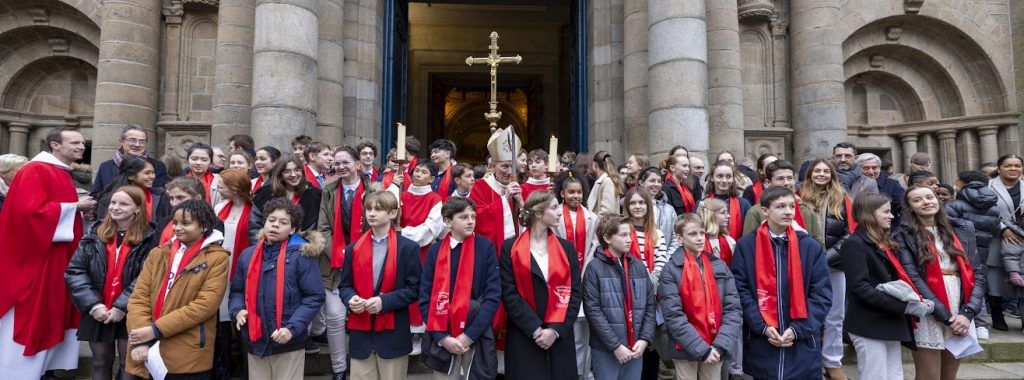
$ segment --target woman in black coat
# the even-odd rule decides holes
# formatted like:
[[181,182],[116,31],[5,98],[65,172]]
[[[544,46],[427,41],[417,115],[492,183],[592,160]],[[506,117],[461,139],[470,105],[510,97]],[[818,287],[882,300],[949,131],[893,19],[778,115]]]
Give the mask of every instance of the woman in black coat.
[[251,244],[255,244],[258,240],[257,236],[264,224],[263,207],[271,198],[284,197],[299,205],[303,212],[303,219],[297,231],[304,231],[316,229],[320,208],[320,203],[322,195],[321,190],[309,184],[306,179],[302,161],[293,154],[285,154],[277,162],[272,170],[270,183],[263,186],[254,194],[252,200],[253,206],[249,222],[249,239]]
[[[128,337],[125,320],[128,300],[150,250],[157,245],[158,237],[155,232],[155,226],[146,219],[144,192],[133,185],[116,189],[109,198],[108,213],[92,232],[82,239],[66,270],[65,278],[71,299],[83,315],[77,332],[79,341],[88,341],[92,354],[93,369],[92,378],[108,380],[112,378],[115,348],[120,352],[119,372],[123,374]],[[119,271],[107,266],[112,257],[120,266]]]
[[[550,192],[534,192],[525,203],[521,220],[528,229],[517,238],[505,240],[500,258],[503,303],[508,316],[505,352],[505,378],[511,380],[546,380],[575,379],[577,374],[573,325],[581,308],[582,290],[579,265],[573,246],[569,241],[555,237],[551,231],[561,217],[561,206]],[[548,292],[553,292],[557,299],[551,299]],[[523,291],[534,293],[532,298]],[[531,283],[525,283],[524,278],[529,278]]]
[[901,342],[913,347],[914,338],[910,315],[921,317],[928,313],[932,306],[931,302],[916,300],[906,301],[875,288],[880,284],[901,281],[909,285],[919,282],[920,278],[912,279],[900,262],[897,255],[900,246],[891,238],[890,231],[893,218],[890,199],[883,195],[866,193],[858,196],[853,205],[854,214],[859,223],[858,227],[843,245],[841,252],[847,284],[848,302],[844,327],[849,334],[856,350],[859,374],[865,378],[897,378],[902,377]]
[[894,236],[901,247],[899,255],[901,264],[913,280],[917,275],[915,287],[924,299],[933,301],[934,310],[919,321],[915,330],[916,350],[913,355],[918,378],[954,379],[960,362],[945,347],[945,341],[954,335],[975,334],[973,320],[982,309],[987,291],[986,266],[979,258],[977,252],[974,227],[970,222],[948,218],[931,187],[912,185],[904,195],[903,226]]

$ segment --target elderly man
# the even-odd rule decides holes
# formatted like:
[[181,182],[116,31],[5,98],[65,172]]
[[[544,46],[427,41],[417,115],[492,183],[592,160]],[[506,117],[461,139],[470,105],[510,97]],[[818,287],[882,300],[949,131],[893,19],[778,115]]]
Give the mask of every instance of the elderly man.
[[898,181],[890,178],[891,173],[881,170],[882,161],[880,157],[872,153],[862,153],[857,158],[856,162],[864,176],[875,180],[878,188],[879,193],[886,195],[891,198],[891,211],[896,220],[899,220],[902,204],[902,200],[905,190]]
[[874,179],[864,176],[856,162],[857,148],[851,143],[843,142],[836,145],[833,149],[833,156],[832,161],[837,171],[837,175],[843,187],[851,199],[855,199],[858,194],[863,193],[879,193],[877,184]]
[[19,169],[26,164],[28,160],[26,157],[14,154],[5,154],[0,156],[0,209],[2,209],[3,202],[9,189],[9,185],[13,182],[15,176]]
[[113,159],[103,162],[96,173],[96,177],[90,195],[94,197],[105,189],[107,185],[111,183],[117,175],[121,163],[126,155],[133,156],[147,160],[153,165],[156,177],[152,187],[163,188],[168,181],[167,169],[163,162],[150,155],[147,149],[148,132],[139,125],[129,124],[123,127],[119,138],[120,146]]

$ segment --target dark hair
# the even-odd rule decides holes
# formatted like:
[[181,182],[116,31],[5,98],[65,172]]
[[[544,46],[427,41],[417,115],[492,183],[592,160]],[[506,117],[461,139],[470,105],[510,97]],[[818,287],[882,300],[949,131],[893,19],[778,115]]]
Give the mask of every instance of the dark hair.
[[370,148],[376,158],[378,155],[378,150],[377,146],[373,143],[369,141],[364,141],[356,145],[355,149],[357,153],[357,154],[366,148]]
[[412,136],[407,136],[406,139],[405,144],[407,152],[410,156],[416,156],[420,153],[421,149],[421,143],[416,137]]
[[881,247],[890,249],[894,253],[898,250],[899,246],[892,237],[889,229],[883,229],[875,216],[875,211],[887,204],[891,204],[891,199],[886,195],[870,193],[864,193],[857,196],[853,203],[853,213],[852,217],[859,222],[858,227],[864,230],[870,240]]
[[254,141],[252,136],[244,134],[237,134],[229,137],[228,141],[234,145],[236,149],[238,149],[248,153],[249,152],[253,152],[254,148]]
[[312,143],[312,138],[308,136],[304,135],[299,135],[295,137],[294,137],[291,143],[291,145],[294,149],[294,146],[299,144],[304,145],[308,145],[311,141]]
[[207,152],[212,164],[213,158],[214,160],[214,155],[213,150],[211,146],[203,143],[192,143],[187,150],[187,154],[186,158],[191,156],[196,150],[204,150]]
[[966,171],[962,171],[958,173],[958,179],[965,184],[968,184],[974,182],[979,182],[983,184],[987,185],[989,180],[989,176],[982,171],[978,170],[970,170]]
[[571,184],[576,184],[580,185],[583,193],[583,202],[585,203],[589,193],[590,189],[588,181],[582,179],[575,170],[568,170],[557,173],[553,183],[555,184],[554,193],[560,203],[564,203],[564,200],[561,195],[564,188]]
[[573,165],[571,168],[575,175],[581,176],[581,177],[593,174],[591,170],[591,164],[593,161],[593,155],[589,153],[583,152],[585,153],[578,153],[575,158]]
[[918,170],[913,172],[908,176],[907,181],[908,186],[918,183],[920,181],[930,178],[936,177],[935,173],[925,170]]
[[428,160],[418,160],[416,165],[413,169],[420,167],[425,167],[430,173],[431,177],[438,177],[438,169],[436,165],[432,162]]
[[835,152],[835,150],[840,148],[847,149],[852,149],[854,155],[858,155],[857,148],[854,144],[847,142],[840,142],[833,147],[833,155]]
[[520,224],[524,227],[531,227],[551,201],[555,199],[554,195],[546,191],[533,191],[525,201],[523,207],[520,211]]
[[304,165],[300,159],[293,153],[285,153],[275,164],[270,174],[270,182],[272,193],[275,197],[280,197],[286,195],[287,187],[283,174],[289,162],[295,164],[297,170],[304,171],[301,175],[301,182],[295,188],[294,193],[299,194],[303,193],[309,185],[305,177],[304,169]]
[[940,183],[937,185],[939,188],[946,189],[951,195],[955,196],[956,194],[955,188],[951,185],[947,183]]
[[[772,157],[779,158],[774,154],[770,153],[766,153],[761,155],[757,158],[756,165],[756,170],[758,175],[763,175],[766,168],[765,162],[768,158]],[[760,178],[761,180],[765,180],[767,176],[765,174],[765,178]]]
[[478,164],[473,167],[473,170],[475,179],[481,179],[486,175],[487,167],[487,166],[482,164]]
[[264,205],[263,214],[265,217],[278,210],[284,210],[289,216],[291,224],[297,230],[301,229],[301,224],[303,220],[303,210],[299,206],[294,204],[288,199],[284,197],[276,197],[271,199]]
[[774,186],[769,188],[765,189],[759,201],[760,205],[765,208],[769,208],[772,203],[777,200],[784,197],[794,197],[795,199],[795,194],[790,189],[785,187]]
[[183,175],[183,163],[181,159],[174,153],[168,153],[163,155],[160,159],[161,162],[163,162],[167,170],[167,176],[170,178],[174,178]]
[[[118,169],[118,174],[96,197],[102,205],[106,205],[109,201],[110,196],[115,193],[117,189],[128,186],[137,186],[130,177],[136,176],[144,170],[147,165],[153,165],[146,160],[128,155],[125,155]],[[106,207],[102,207],[104,212],[97,215],[101,217],[105,215]]]
[[190,215],[193,220],[205,231],[203,236],[208,238],[219,220],[210,204],[203,200],[190,199],[183,202],[176,206],[171,212],[172,218],[179,210]]
[[612,173],[611,169],[616,167],[611,155],[606,151],[600,151],[595,154],[593,162],[604,172],[607,174],[609,179],[611,180],[614,187],[616,196],[621,196],[625,191],[623,183],[617,173]]
[[442,205],[441,212],[443,219],[452,219],[457,214],[466,210],[467,208],[476,211],[476,205],[474,201],[468,198],[462,197],[451,197]]
[[674,156],[676,151],[681,149],[687,152],[686,157],[689,158],[689,149],[682,145],[675,145],[669,150],[668,155],[670,156]]
[[528,161],[538,160],[542,160],[547,163],[548,159],[548,152],[542,149],[533,149],[528,154]]
[[996,165],[997,167],[1001,167],[1005,162],[1006,160],[1011,159],[1017,159],[1023,163],[1024,163],[1024,158],[1016,154],[1006,154],[998,158]]
[[473,167],[468,164],[464,163],[460,163],[455,165],[450,169],[452,174],[451,174],[453,179],[460,177],[467,171],[473,171]]
[[618,232],[619,227],[624,224],[629,224],[630,222],[626,216],[614,213],[610,213],[602,216],[599,220],[595,230],[595,233],[598,241],[602,246],[607,247],[609,243],[604,236],[613,235]]
[[126,124],[121,130],[119,138],[125,140],[127,132],[132,131],[138,131],[142,132],[148,136],[148,132],[144,128],[137,124]]
[[990,167],[993,168],[997,168],[998,166],[996,162],[984,162],[986,163],[982,163],[980,167],[982,169]]
[[886,172],[891,172],[893,165],[893,164],[892,160],[886,159],[882,159],[880,165],[880,170]]
[[797,172],[794,166],[791,162],[784,160],[780,159],[767,165],[764,169],[765,179],[770,181],[776,171],[783,170],[789,170],[793,172],[795,177]]
[[57,128],[51,128],[47,133],[42,143],[45,145],[45,150],[52,153],[53,151],[51,145],[52,143],[63,144],[63,132],[78,132],[77,129],[69,127],[59,127]]
[[267,152],[267,153],[270,157],[272,162],[276,162],[281,156],[281,151],[276,148],[272,146],[265,146],[260,148],[255,152],[263,151]]
[[207,194],[205,189],[199,179],[195,177],[185,176],[179,176],[171,180],[166,186],[166,191],[169,193],[171,189],[177,188],[190,194],[193,198],[197,198],[206,201]]
[[[331,148],[327,144],[317,141],[313,141],[306,145],[303,151],[303,155],[307,162],[310,161],[309,158],[311,154],[315,156],[324,150],[328,150]],[[352,158],[358,159],[358,154]]]
[[[908,230],[914,237],[917,247],[917,255],[916,259],[919,264],[928,264],[934,261],[935,258],[931,250],[926,248],[931,246],[934,240],[933,234],[924,227],[909,205],[909,197],[911,192],[920,189],[926,189],[935,193],[930,187],[919,185],[910,185],[904,194],[903,201],[903,210],[907,210],[903,214],[903,218]],[[934,218],[937,232],[946,252],[950,256],[965,256],[965,252],[954,245],[954,230],[945,211],[945,208],[940,206]]]
[[430,145],[429,149],[432,151],[435,149],[444,150],[450,152],[451,159],[455,157],[457,149],[455,145],[451,140],[445,139],[437,139]]

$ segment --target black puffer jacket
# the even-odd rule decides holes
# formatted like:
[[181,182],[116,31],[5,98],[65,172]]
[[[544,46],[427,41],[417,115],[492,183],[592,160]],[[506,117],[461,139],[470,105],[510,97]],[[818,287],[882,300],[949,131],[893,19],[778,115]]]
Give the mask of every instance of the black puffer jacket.
[[[65,279],[72,301],[81,312],[88,313],[93,306],[103,302],[102,294],[107,272],[107,259],[106,244],[99,239],[95,229],[82,239],[65,272]],[[136,245],[131,248],[122,275],[123,288],[122,293],[114,302],[112,306],[127,313],[127,303],[134,289],[136,280],[140,273],[150,251],[157,246],[159,237],[155,232],[155,224],[151,223],[149,227],[143,232],[143,239]]]
[[[950,222],[958,238],[962,243],[974,272],[975,280],[974,288],[967,301],[960,304],[959,313],[971,320],[980,313],[988,289],[986,275],[987,267],[978,255],[974,227],[972,223],[963,219],[949,218]],[[913,235],[905,221],[893,234],[896,241],[900,244],[899,259],[922,297],[933,301],[935,305],[932,314],[936,320],[946,323],[952,315],[945,305],[938,299],[928,286],[925,267],[918,262],[917,255],[919,248]],[[904,217],[913,217],[909,213]]]
[[850,235],[847,223],[848,218],[845,207],[840,207],[840,218],[830,212],[826,214],[824,225],[824,235],[826,254],[830,269],[837,270],[843,270],[842,261],[840,253],[843,245]]
[[979,257],[988,264],[989,248],[992,242],[1000,233],[1000,219],[999,212],[995,207],[998,201],[998,196],[986,183],[978,182],[971,182],[959,191],[956,198],[945,205],[946,210],[950,217],[963,219],[974,223]]

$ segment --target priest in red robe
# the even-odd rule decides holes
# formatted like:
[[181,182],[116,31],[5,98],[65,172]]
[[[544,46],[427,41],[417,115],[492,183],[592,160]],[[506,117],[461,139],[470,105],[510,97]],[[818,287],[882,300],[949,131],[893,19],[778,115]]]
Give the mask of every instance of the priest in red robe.
[[81,212],[93,209],[96,203],[91,197],[79,198],[70,174],[71,163],[82,158],[86,148],[83,135],[70,128],[53,128],[44,139],[50,151],[40,153],[20,170],[10,187],[5,206],[0,213],[0,256],[0,276],[4,284],[0,288],[0,364],[6,379],[38,379],[48,370],[77,368],[79,349],[76,334],[80,315],[71,302],[65,284],[64,273],[82,235]]
[[517,237],[519,228],[518,221],[518,209],[524,202],[522,195],[522,189],[514,177],[513,160],[517,159],[514,152],[519,152],[521,145],[520,140],[515,134],[512,128],[497,130],[489,140],[487,146],[490,154],[494,172],[475,182],[469,197],[477,204],[477,216],[476,233],[492,241],[499,248],[505,240]]

